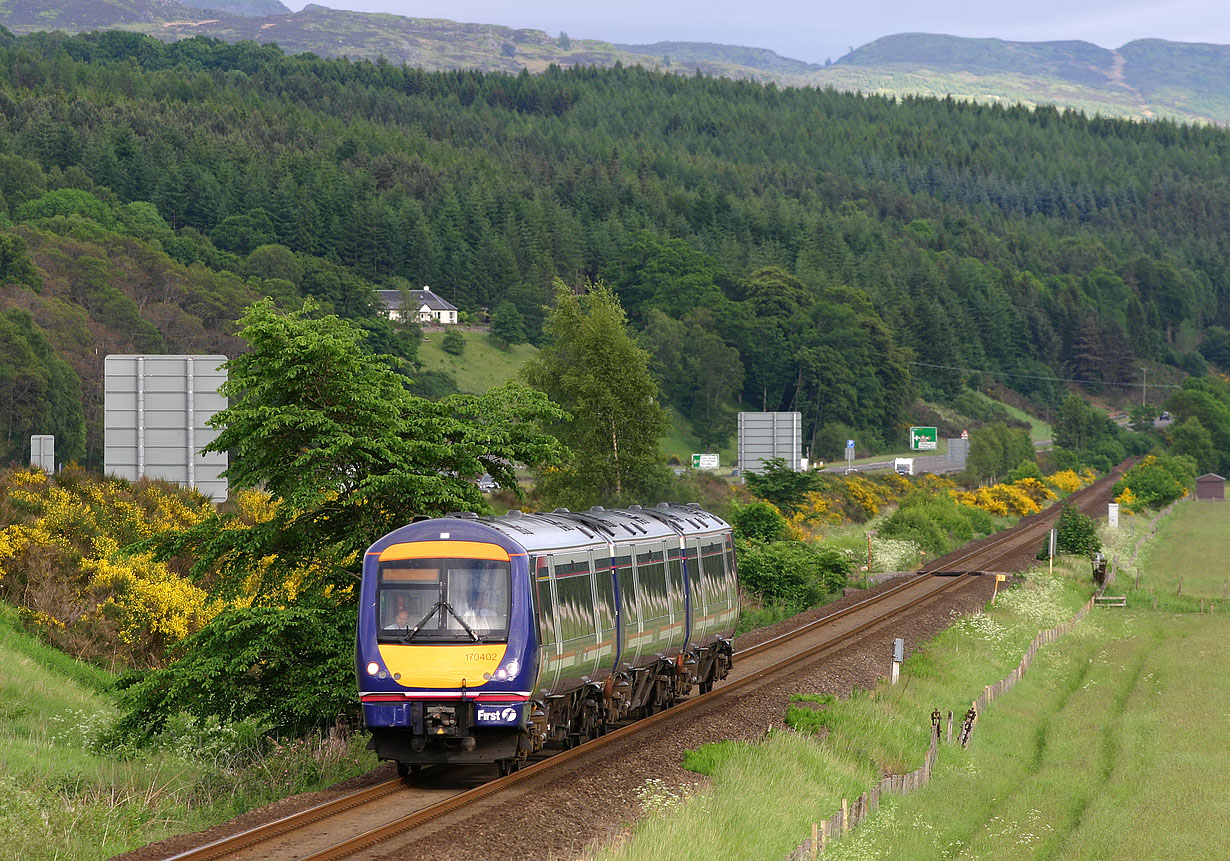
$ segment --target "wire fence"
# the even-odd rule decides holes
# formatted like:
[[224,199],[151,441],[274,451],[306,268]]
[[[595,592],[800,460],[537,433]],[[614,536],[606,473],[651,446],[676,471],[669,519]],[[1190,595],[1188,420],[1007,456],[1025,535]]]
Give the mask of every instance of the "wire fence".
[[[922,766],[905,774],[895,774],[885,777],[874,787],[853,800],[842,799],[840,810],[812,824],[811,835],[786,856],[786,861],[807,861],[824,852],[828,845],[856,827],[877,810],[885,793],[908,794],[929,783],[937,759],[943,727],[942,715],[938,709],[932,712],[932,729],[930,741]],[[1085,616],[1096,603],[1092,596],[1072,618],[1053,628],[1039,632],[1031,642],[1017,667],[1003,678],[990,685],[974,700],[962,719],[955,743],[968,746],[979,717],[994,699],[1012,689],[1025,675],[1039,650],[1070,632]],[[954,716],[950,710],[947,714],[947,744],[954,743]]]

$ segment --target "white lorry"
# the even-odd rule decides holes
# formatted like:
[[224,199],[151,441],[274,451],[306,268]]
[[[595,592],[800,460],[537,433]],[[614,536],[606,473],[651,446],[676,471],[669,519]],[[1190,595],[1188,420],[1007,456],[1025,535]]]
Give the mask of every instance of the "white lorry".
[[895,473],[902,475],[914,475],[914,458],[895,458],[893,466]]

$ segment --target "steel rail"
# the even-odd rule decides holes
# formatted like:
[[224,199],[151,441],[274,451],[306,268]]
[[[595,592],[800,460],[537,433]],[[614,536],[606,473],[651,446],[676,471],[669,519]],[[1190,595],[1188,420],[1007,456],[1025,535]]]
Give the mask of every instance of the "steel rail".
[[400,777],[346,795],[238,834],[219,839],[208,844],[188,850],[170,857],[166,861],[207,861],[228,856],[240,851],[372,802],[398,792],[405,787]]
[[[931,588],[885,614],[875,616],[849,630],[828,638],[759,670],[723,684],[709,693],[682,702],[670,708],[528,766],[519,771],[466,791],[315,853],[303,857],[303,861],[329,861],[350,856],[449,814],[505,791],[602,749],[693,709],[713,705],[733,693],[766,677],[791,668],[799,662],[842,645],[868,629],[920,604],[967,585],[967,576],[940,579],[930,577],[912,578],[907,586],[917,588],[924,584],[933,584]],[[879,595],[880,600],[903,591],[896,588]],[[861,608],[866,609],[868,604],[877,602],[860,602]]]
[[[923,572],[927,574],[968,573],[972,570],[987,572],[996,561],[1043,537],[1058,518],[1060,505],[1051,505],[1039,512],[1024,518],[1012,529],[973,543],[924,567]],[[1098,496],[1108,484],[1115,482],[1128,469],[1141,459],[1137,457],[1126,460],[1109,474],[1086,487],[1071,494],[1064,500],[1077,503],[1078,507],[1087,499]]]
[[[305,858],[312,859],[338,858],[396,835],[569,762],[704,703],[711,703],[738,689],[816,653],[834,647],[890,616],[877,617],[855,628],[747,676],[722,684],[710,693],[686,700],[664,711],[632,723],[568,751],[563,751],[508,776],[481,785]],[[751,647],[739,650],[735,655],[744,658],[764,652],[918,586],[940,573],[972,574],[971,563],[978,559],[977,571],[987,571],[990,563],[1041,537],[1058,515],[1054,506],[1024,519],[1011,529],[977,542],[977,547],[943,557],[900,584]],[[405,785],[398,778],[305,810],[260,827],[173,856],[169,861],[205,861],[223,857],[396,793]],[[1132,459],[1119,466],[1110,475],[1067,497],[1077,501],[1095,494],[1138,460]],[[892,611],[894,615],[964,583],[964,577],[956,577],[946,585],[925,593]]]

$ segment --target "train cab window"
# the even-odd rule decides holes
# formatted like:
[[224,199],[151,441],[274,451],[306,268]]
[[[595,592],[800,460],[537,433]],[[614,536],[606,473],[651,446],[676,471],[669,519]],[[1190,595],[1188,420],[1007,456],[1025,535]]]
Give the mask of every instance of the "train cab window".
[[449,558],[397,560],[381,564],[378,588],[378,612],[381,639],[401,641],[408,636],[422,642],[470,642],[477,636],[485,640],[501,640],[506,638],[511,600],[510,591],[510,563],[502,561]]

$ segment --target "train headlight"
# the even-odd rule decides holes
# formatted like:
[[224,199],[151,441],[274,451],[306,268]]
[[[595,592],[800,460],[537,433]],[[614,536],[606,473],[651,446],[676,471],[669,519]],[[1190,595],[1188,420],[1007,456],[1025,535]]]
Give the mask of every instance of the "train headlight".
[[377,675],[380,668],[378,663],[374,661],[369,662],[366,668],[368,673],[373,676]]
[[494,675],[496,680],[504,681],[515,677],[520,669],[518,661],[514,659],[497,669]]

